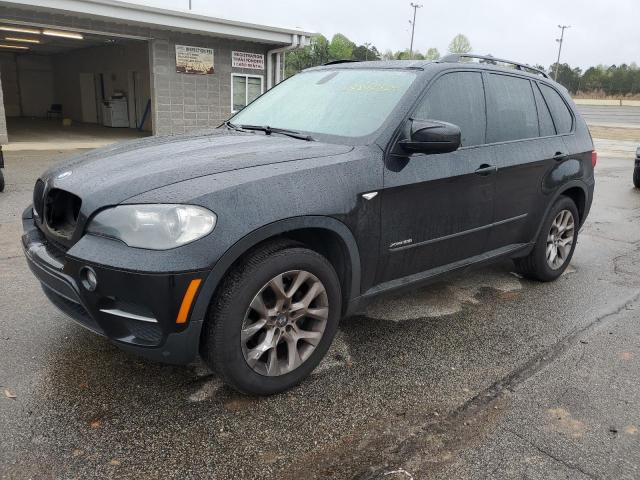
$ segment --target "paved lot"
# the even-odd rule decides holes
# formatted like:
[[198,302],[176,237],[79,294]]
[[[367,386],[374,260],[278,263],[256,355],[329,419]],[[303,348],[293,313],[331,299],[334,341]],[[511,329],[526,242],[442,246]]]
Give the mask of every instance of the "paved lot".
[[14,151],[7,156],[8,189],[0,199],[0,478],[317,478],[401,479],[416,478],[638,478],[640,474],[640,342],[640,193],[631,188],[632,158],[599,158],[596,199],[591,216],[582,233],[571,270],[554,284],[533,283],[513,276],[509,262],[468,274],[410,295],[380,300],[363,316],[344,321],[331,354],[309,380],[289,393],[262,399],[241,396],[227,389],[201,365],[180,368],[153,364],[128,355],[71,322],[49,305],[26,266],[19,247],[19,213],[28,202],[37,173],[69,153]]

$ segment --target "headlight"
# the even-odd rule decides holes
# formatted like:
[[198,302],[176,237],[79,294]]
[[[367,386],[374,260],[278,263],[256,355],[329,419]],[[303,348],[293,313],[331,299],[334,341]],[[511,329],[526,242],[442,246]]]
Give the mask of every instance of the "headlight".
[[133,247],[156,250],[166,250],[190,243],[211,233],[216,224],[217,218],[214,213],[202,207],[187,205],[149,204],[123,205],[107,209],[97,214],[86,229],[88,233],[104,236],[120,240],[129,246]]

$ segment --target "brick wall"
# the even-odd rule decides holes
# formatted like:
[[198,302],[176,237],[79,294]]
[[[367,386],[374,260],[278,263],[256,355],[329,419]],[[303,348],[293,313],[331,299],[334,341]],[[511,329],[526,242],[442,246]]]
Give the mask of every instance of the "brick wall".
[[[239,73],[264,76],[263,84],[266,90],[266,72],[262,70],[232,69],[232,50],[266,55],[268,49],[266,45],[192,35],[181,35],[177,34],[168,39],[153,39],[150,44],[152,80],[152,106],[154,130],[157,135],[175,134],[210,127],[216,127],[231,116],[231,73]],[[195,75],[176,72],[175,44],[212,48],[214,52],[214,75]]]
[[8,138],[4,102],[2,91],[2,83],[0,79],[0,145],[8,143]]

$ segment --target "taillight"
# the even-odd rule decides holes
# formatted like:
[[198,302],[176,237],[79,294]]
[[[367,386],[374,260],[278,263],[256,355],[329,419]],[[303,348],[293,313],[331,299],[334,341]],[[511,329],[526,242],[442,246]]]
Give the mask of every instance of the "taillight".
[[594,150],[593,149],[591,156],[592,165],[595,169],[595,167],[597,163],[597,152]]

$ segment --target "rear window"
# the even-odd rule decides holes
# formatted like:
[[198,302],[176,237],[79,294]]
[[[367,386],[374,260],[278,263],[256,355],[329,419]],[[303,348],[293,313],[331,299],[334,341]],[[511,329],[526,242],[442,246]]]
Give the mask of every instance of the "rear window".
[[487,78],[487,142],[491,143],[534,138],[539,136],[539,131],[537,111],[531,83],[528,79],[504,75],[490,74]]
[[571,132],[573,125],[573,117],[564,101],[561,97],[559,93],[552,88],[544,84],[540,84],[541,90],[548,105],[556,127],[557,133],[562,134]]

